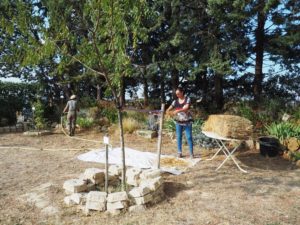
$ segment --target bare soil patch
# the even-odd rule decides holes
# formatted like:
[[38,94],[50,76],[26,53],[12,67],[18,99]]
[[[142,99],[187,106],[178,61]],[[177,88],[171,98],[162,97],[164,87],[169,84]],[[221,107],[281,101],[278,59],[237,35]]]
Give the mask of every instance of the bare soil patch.
[[[0,148],[0,224],[14,225],[19,224],[114,224],[134,225],[155,224],[159,225],[172,224],[188,225],[199,224],[237,224],[246,225],[250,224],[269,225],[293,225],[300,224],[300,171],[291,163],[279,157],[266,159],[254,150],[239,151],[237,157],[242,167],[248,170],[248,174],[241,173],[232,162],[228,162],[218,171],[214,170],[222,162],[223,156],[217,156],[216,160],[210,161],[204,160],[215,152],[195,147],[196,156],[204,158],[197,165],[189,169],[183,174],[177,176],[165,174],[164,177],[166,181],[164,188],[167,197],[163,202],[142,212],[136,213],[127,213],[116,216],[96,212],[89,216],[85,216],[75,207],[66,207],[63,202],[65,194],[62,188],[64,180],[76,177],[87,168],[93,167],[104,168],[102,164],[84,162],[77,160],[76,156],[91,149],[102,148],[101,144],[68,138],[62,134],[56,134],[38,137],[27,137],[19,134],[0,134],[0,145],[8,148]],[[51,183],[40,197],[46,198],[48,203],[59,210],[54,215],[50,215],[34,204],[20,199],[27,193],[35,192],[36,188]],[[157,146],[156,139],[150,140],[132,135],[126,135],[125,146],[139,150],[155,152]],[[163,140],[162,154],[176,154],[176,143],[166,136]],[[86,132],[81,132],[76,137],[102,141],[102,133]],[[113,146],[119,146],[118,137],[111,137]],[[34,149],[24,149],[24,147],[30,147]],[[188,154],[187,146],[184,153]],[[80,151],[73,151],[80,148]]]

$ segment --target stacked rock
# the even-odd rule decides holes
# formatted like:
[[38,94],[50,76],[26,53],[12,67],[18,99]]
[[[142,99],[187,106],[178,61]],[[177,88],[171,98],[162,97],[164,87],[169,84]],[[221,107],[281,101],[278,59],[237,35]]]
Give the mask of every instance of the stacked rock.
[[142,172],[142,170],[138,168],[129,168],[126,172],[126,183],[133,186],[138,186],[140,182],[140,175]]
[[107,202],[107,211],[112,214],[118,214],[120,213],[122,209],[124,209],[128,208],[129,203],[127,194],[124,190],[124,192],[117,192],[109,194],[108,193]]
[[82,208],[88,212],[89,210],[104,211],[106,210],[107,196],[106,192],[94,191],[90,191],[87,196],[87,198],[85,208]]
[[67,205],[79,205],[82,210],[87,214],[91,210],[102,211],[106,211],[111,214],[118,214],[129,209],[129,211],[137,211],[144,210],[147,206],[158,203],[164,199],[163,182],[159,169],[152,169],[142,170],[138,168],[128,168],[126,174],[126,182],[129,186],[128,189],[128,193],[124,191],[118,192],[113,192],[121,185],[121,175],[122,169],[119,167],[114,165],[109,167],[109,173],[108,182],[109,184],[108,193],[103,192],[105,181],[105,171],[97,168],[89,168],[81,175],[79,179],[73,179],[65,181],[63,187],[68,195],[64,200]]
[[85,192],[87,189],[87,182],[81,179],[72,179],[65,181],[63,187],[64,188],[66,193],[68,194],[72,194],[76,193]]
[[130,211],[139,210],[149,205],[156,204],[163,200],[165,196],[163,189],[163,180],[161,176],[161,173],[159,169],[151,169],[143,170],[132,168],[127,171],[127,183],[135,186],[130,190],[128,194],[131,201],[131,205],[132,205],[129,209]]

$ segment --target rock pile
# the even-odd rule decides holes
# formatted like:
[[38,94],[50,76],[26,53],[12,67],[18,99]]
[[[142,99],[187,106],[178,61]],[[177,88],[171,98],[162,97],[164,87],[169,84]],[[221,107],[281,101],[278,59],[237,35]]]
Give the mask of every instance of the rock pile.
[[126,182],[129,186],[127,192],[123,191],[120,191],[121,183],[121,167],[112,164],[109,168],[108,185],[109,183],[108,192],[107,194],[104,190],[105,182],[105,171],[97,168],[87,168],[84,173],[80,175],[78,179],[72,179],[65,181],[63,187],[67,195],[64,199],[64,201],[68,206],[77,205],[87,214],[92,210],[104,212],[105,211],[113,215],[121,213],[123,211],[136,211],[145,210],[147,206],[159,203],[164,199],[163,180],[159,169],[152,169],[142,170],[138,168],[128,168],[126,172]]

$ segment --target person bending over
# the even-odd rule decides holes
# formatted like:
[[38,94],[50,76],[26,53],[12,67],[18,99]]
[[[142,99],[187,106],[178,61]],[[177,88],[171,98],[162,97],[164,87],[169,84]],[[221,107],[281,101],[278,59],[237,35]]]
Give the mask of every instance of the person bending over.
[[189,111],[190,106],[191,102],[190,98],[184,95],[184,90],[180,87],[176,88],[176,93],[177,99],[175,99],[167,110],[167,113],[173,115],[176,122],[176,135],[177,143],[178,157],[181,158],[182,156],[182,133],[184,129],[189,148],[190,158],[194,158],[193,147],[192,126],[192,122],[193,122],[191,114]]

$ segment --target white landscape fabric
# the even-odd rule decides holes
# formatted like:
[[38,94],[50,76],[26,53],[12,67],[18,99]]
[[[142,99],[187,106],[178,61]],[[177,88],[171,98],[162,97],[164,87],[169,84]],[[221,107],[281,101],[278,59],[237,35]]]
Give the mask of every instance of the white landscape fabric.
[[[131,166],[141,168],[149,168],[153,167],[157,156],[156,154],[148,152],[143,152],[139,151],[129,148],[125,147],[125,161],[127,166]],[[79,155],[78,158],[79,160],[92,162],[105,163],[105,150],[101,149],[97,149],[99,150],[93,150],[89,152]],[[116,147],[118,148],[109,149],[108,162],[110,164],[122,165],[122,152],[120,147]]]
[[[144,152],[125,147],[125,160],[126,166],[130,166],[139,168],[143,169],[150,168],[155,168],[156,166],[157,154],[149,152]],[[82,154],[77,157],[79,160],[91,162],[105,163],[105,149],[96,149],[83,154]],[[108,164],[122,165],[122,155],[121,148],[119,147],[117,148],[109,149],[108,160]],[[177,168],[173,167],[162,167],[161,170],[167,172],[177,175],[182,173],[183,171]],[[191,161],[187,160],[190,166],[195,165],[200,159]],[[174,157],[172,156],[160,155],[163,157]]]

